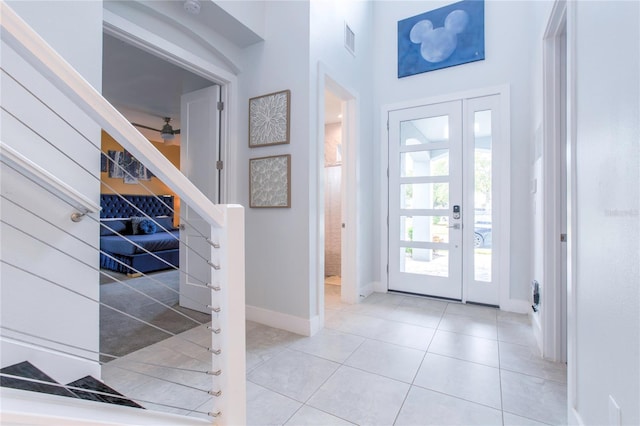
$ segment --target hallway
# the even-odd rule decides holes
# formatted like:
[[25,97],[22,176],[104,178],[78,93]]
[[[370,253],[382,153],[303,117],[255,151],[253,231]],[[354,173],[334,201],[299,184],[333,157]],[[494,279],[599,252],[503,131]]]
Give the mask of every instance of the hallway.
[[542,360],[535,352],[533,338],[527,316],[502,312],[495,309],[395,294],[374,294],[358,305],[343,305],[339,299],[339,287],[328,285],[325,292],[326,312],[326,327],[314,337],[307,338],[251,322],[247,323],[247,422],[252,425],[282,424],[293,425],[317,424],[404,425],[448,424],[471,425],[557,425],[566,423],[566,366]]

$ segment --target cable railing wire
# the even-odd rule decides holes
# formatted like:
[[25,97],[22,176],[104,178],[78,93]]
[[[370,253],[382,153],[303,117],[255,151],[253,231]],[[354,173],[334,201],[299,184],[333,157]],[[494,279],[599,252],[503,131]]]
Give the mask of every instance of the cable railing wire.
[[[89,145],[99,151],[102,155],[106,155],[100,148],[94,145],[92,141],[72,124],[23,84],[4,68],[0,67],[0,70],[3,72],[14,81],[35,99],[55,115],[70,128],[89,143]],[[90,175],[95,178],[95,174],[69,156],[63,151],[49,141],[38,132],[15,115],[2,106],[1,108],[46,142],[63,155],[76,164]],[[201,232],[195,227],[191,226],[185,217],[179,215],[181,222],[188,224],[202,237],[206,239],[209,238]],[[149,194],[154,194],[148,187],[141,183],[138,184],[146,189]],[[163,200],[159,200],[168,208],[175,213],[172,207],[169,207]],[[133,177],[123,168],[121,169],[131,177]]]
[[[98,362],[99,365],[104,366],[106,365],[113,366],[113,364],[108,364],[112,361],[119,360],[127,356],[118,356],[85,348],[67,343],[58,341],[9,327],[0,324],[0,328],[11,332],[20,334],[70,348],[90,353],[104,357],[113,358],[108,363],[87,357],[71,352],[29,341],[12,336],[3,335],[5,338],[32,345],[45,349],[58,352],[67,355],[79,358],[92,362]],[[209,370],[198,370],[155,363],[127,358],[127,362],[173,370],[211,375]],[[177,352],[169,347],[168,349]]]
[[[207,283],[185,270],[179,268],[158,257],[158,256],[126,237],[126,235],[115,232],[114,233],[133,244],[139,249],[144,251],[161,261],[169,267],[175,270],[179,270],[192,279],[201,283],[200,287],[207,287]],[[41,184],[41,183],[27,176],[22,175],[27,179],[58,198],[72,207],[76,207],[71,202],[65,199]],[[34,215],[44,221],[66,233],[66,231],[44,218],[32,212],[9,199],[3,196],[1,196],[17,206]],[[107,253],[102,251],[106,256],[123,266],[125,266],[133,270],[137,273],[145,276],[150,277],[142,272],[130,266],[118,259]],[[108,227],[98,219],[91,216],[87,216],[92,220],[102,226],[100,227]],[[184,243],[185,248],[193,252],[197,253],[196,250]],[[198,256],[202,258],[205,262],[209,261],[198,253]],[[81,240],[93,249],[100,250]],[[193,300],[197,303],[200,304],[200,302]],[[190,285],[194,285],[193,283],[189,283]],[[173,291],[177,290],[171,289]]]
[[[206,390],[183,383],[178,382],[162,377],[113,364],[109,364],[110,367],[151,378],[157,380],[206,393],[216,395],[219,391]],[[97,362],[100,366],[104,366],[108,363],[101,362],[78,354],[26,340],[18,338],[14,336],[5,336],[3,338],[23,343],[40,348],[54,351],[58,353],[93,362]],[[183,368],[127,359],[127,362],[131,362],[144,365],[148,365],[168,369],[189,372],[211,376],[216,376],[220,375],[221,371],[207,371],[188,369]],[[13,332],[48,341],[59,345],[82,350],[88,352],[98,354],[99,352],[56,341],[31,334],[0,325],[0,327]],[[127,399],[159,405],[164,405],[153,401],[142,401],[136,398],[127,397]],[[106,394],[110,396],[119,396],[112,394]],[[171,407],[174,408],[182,408],[180,407]],[[51,382],[44,382],[48,384]]]
[[[40,279],[83,298],[98,304],[125,316],[164,333],[178,338],[193,345],[197,346],[203,349],[209,350],[210,348],[180,336],[180,335],[167,330],[148,322],[128,313],[92,298],[79,292],[69,288],[52,280],[9,262],[3,259],[0,259],[0,263],[2,263]],[[24,232],[10,225],[8,225],[20,231],[20,232]],[[42,241],[37,238],[32,236],[34,238],[42,242]],[[2,223],[7,224],[3,220]]]
[[[13,375],[5,373],[0,373],[0,377],[4,377],[39,384],[56,387],[68,390],[103,396],[142,403],[147,403],[174,409],[185,410],[185,408],[171,405],[155,401],[150,401],[132,397],[117,394],[113,394],[100,391],[62,384],[55,382],[50,382],[37,379]],[[195,413],[203,414],[215,417],[211,412],[206,412],[195,410],[190,410],[190,412]],[[211,395],[211,391],[206,391],[196,388],[191,389],[202,391]]]
[[[137,289],[115,276],[103,271],[99,268],[72,256],[60,248],[38,239],[42,243],[55,250],[63,254],[68,256],[91,269],[97,271],[101,274],[110,278],[122,285],[139,294],[184,317],[200,325],[203,325],[203,323],[191,317],[184,313],[177,310],[171,306],[157,299],[152,296]],[[64,232],[64,230],[53,223],[30,211],[24,208],[13,201],[0,194],[0,198],[4,199],[30,213],[54,227]],[[95,247],[72,234],[67,234],[76,240],[94,249],[97,249]],[[33,236],[17,227],[2,220],[2,222],[19,231],[34,238]],[[170,288],[170,287],[159,281],[163,287]],[[148,275],[144,277],[152,278]],[[206,308],[206,305],[201,305]]]
[[[44,141],[51,146],[55,148],[69,159],[88,173],[92,178],[97,180],[103,185],[113,191],[120,198],[148,219],[154,220],[148,214],[132,203],[119,193],[111,186],[103,181],[98,177],[92,174],[83,166],[68,156],[33,128],[2,106],[0,108],[6,112]],[[204,261],[209,261],[205,257],[196,250],[187,245],[186,241],[178,238],[169,233],[176,240],[194,253]],[[206,236],[195,227],[192,226],[183,216],[179,215],[182,224],[196,231],[205,240],[210,241],[209,237]],[[150,254],[169,268],[178,269],[178,268],[165,260],[152,253]],[[154,197],[168,207],[164,201],[159,197],[151,192],[145,185],[139,183],[139,185],[146,189],[150,195]],[[31,179],[30,180],[54,195],[51,191]],[[128,176],[132,176],[122,166],[118,165]],[[204,282],[196,277],[190,277],[204,284]],[[167,233],[167,229],[161,226]],[[99,222],[102,227],[106,226]],[[175,213],[174,209],[169,209]],[[76,207],[68,202],[74,208]]]

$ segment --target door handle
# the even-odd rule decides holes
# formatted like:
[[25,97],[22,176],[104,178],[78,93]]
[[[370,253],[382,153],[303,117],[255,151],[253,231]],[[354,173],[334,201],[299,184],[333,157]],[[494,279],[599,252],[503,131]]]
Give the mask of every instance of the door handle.
[[457,224],[449,225],[448,228],[458,229],[461,229],[461,225],[459,223],[455,223]]

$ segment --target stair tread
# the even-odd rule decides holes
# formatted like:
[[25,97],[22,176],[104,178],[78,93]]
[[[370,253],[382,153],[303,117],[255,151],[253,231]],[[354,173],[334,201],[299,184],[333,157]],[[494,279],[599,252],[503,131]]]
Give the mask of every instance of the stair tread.
[[70,386],[112,394],[118,396],[110,396],[86,392],[75,389],[73,391],[79,398],[120,405],[138,408],[144,408],[131,400],[116,397],[119,396],[125,396],[120,393],[103,382],[91,376],[86,376],[68,384],[67,386]]
[[21,377],[52,383],[56,385],[49,385],[42,383],[37,383],[19,379],[0,376],[0,386],[23,390],[31,391],[75,398],[77,397],[74,393],[63,387],[56,386],[60,384],[54,380],[49,376],[28,361],[25,361],[0,369],[0,373],[8,374]]

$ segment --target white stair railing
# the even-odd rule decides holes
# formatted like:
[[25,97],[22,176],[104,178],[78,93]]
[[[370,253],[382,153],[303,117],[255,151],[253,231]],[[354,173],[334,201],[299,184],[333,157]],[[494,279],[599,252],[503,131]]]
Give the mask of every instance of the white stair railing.
[[[239,205],[215,205],[203,194],[150,143],[94,88],[32,29],[4,2],[0,1],[0,24],[2,32],[2,41],[43,76],[59,91],[99,126],[112,136],[123,148],[131,153],[160,179],[187,205],[211,226],[212,245],[210,256],[213,272],[213,282],[208,284],[211,289],[211,306],[216,307],[211,321],[213,369],[221,372],[213,377],[214,405],[211,410],[217,424],[242,424],[246,423],[244,300],[244,209]],[[32,170],[41,170],[38,177],[50,191],[62,199],[72,197],[84,197],[81,193],[74,194],[73,185],[54,176],[47,182],[48,171],[34,162]],[[19,158],[21,154],[8,146],[3,146],[3,157],[6,161],[16,163],[8,156]],[[89,214],[97,209],[83,209],[80,214]],[[12,143],[14,148],[20,144]]]

